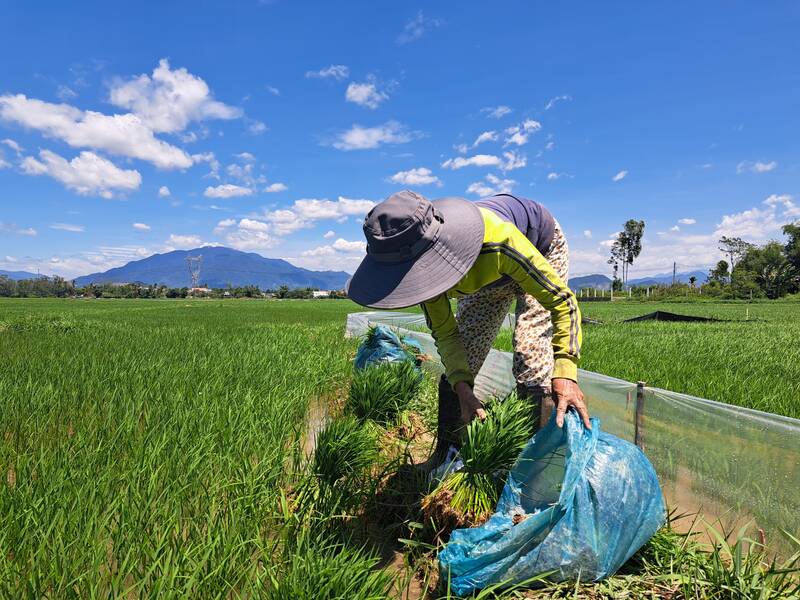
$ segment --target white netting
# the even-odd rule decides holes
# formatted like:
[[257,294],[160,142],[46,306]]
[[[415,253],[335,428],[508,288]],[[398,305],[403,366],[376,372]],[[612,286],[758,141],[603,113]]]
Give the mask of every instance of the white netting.
[[[685,512],[701,512],[706,521],[718,521],[725,528],[738,528],[747,524],[764,531],[771,551],[787,555],[795,551],[786,533],[800,537],[800,420],[762,412],[650,387],[645,387],[643,427],[644,449],[657,471],[670,507]],[[590,413],[600,418],[602,429],[633,442],[637,384],[579,369],[579,383],[589,403]],[[441,364],[433,338],[426,331],[424,317],[420,314],[376,311],[348,315],[346,336],[363,335],[371,324],[385,324],[418,341],[436,366]],[[511,353],[492,350],[476,379],[476,394],[480,397],[491,395],[502,397],[515,388]]]

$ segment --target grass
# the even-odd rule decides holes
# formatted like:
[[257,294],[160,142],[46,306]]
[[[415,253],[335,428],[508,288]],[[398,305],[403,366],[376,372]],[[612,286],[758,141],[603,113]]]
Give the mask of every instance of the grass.
[[[386,468],[399,468],[384,457],[375,458],[368,444],[342,450],[333,440],[357,435],[360,426],[353,417],[333,421],[317,437],[319,456],[304,462],[302,441],[309,402],[348,387],[356,342],[343,339],[344,313],[358,309],[348,302],[280,301],[271,302],[2,300],[0,310],[0,597],[53,599],[126,597],[201,598],[329,598],[450,597],[444,584],[435,591],[434,546],[421,536],[419,503],[415,514],[377,526],[364,502],[328,504],[328,511],[308,521],[291,500],[307,476],[329,487],[351,482],[362,490],[361,500],[387,484]],[[792,565],[769,564],[759,545],[742,538],[737,546],[724,536],[712,548],[668,528],[659,533],[619,575],[594,585],[552,586],[525,594],[529,597],[611,598],[787,598],[799,595]],[[435,412],[435,382],[426,377],[406,406],[429,423]],[[479,597],[522,597],[511,591],[486,590]],[[404,559],[387,570],[392,552],[404,549]]]

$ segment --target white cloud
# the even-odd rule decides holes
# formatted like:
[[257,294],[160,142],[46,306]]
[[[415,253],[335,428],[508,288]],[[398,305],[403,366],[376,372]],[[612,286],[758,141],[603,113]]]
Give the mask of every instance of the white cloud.
[[738,164],[736,169],[737,175],[747,171],[759,174],[772,171],[777,168],[778,164],[776,161],[765,162],[757,161],[753,162],[749,161],[743,161]]
[[221,166],[219,161],[216,158],[214,152],[207,152],[194,154],[190,158],[196,163],[204,162],[208,164],[210,169],[210,172],[204,176],[210,178],[220,180],[219,171]]
[[329,65],[331,66],[315,71],[307,71],[305,75],[308,78],[332,78],[340,81],[346,79],[349,75],[349,68],[345,65]]
[[502,160],[498,157],[494,155],[482,154],[478,154],[467,158],[459,157],[451,158],[442,163],[441,167],[448,169],[457,170],[469,166],[473,166],[484,167],[489,166],[496,167],[502,165]]
[[691,225],[696,224],[696,219],[692,218],[681,218],[683,219],[679,219],[678,223],[684,225]]
[[499,105],[494,107],[485,107],[479,110],[480,112],[485,114],[488,118],[499,119],[508,114],[512,112],[512,110],[510,107],[503,105]]
[[493,174],[487,174],[484,181],[478,182],[474,182],[467,187],[467,193],[477,195],[481,197],[489,196],[502,193],[510,193],[517,182],[511,179],[502,179]]
[[151,229],[150,225],[144,223],[136,222],[132,224],[132,228],[138,231],[150,231]]
[[[722,257],[718,249],[718,239],[724,235],[742,238],[753,243],[764,243],[771,239],[780,239],[782,225],[800,217],[800,207],[789,194],[772,194],[757,206],[737,213],[723,215],[714,230],[706,233],[688,234],[681,231],[670,230],[662,232],[656,237],[644,236],[642,253],[634,265],[636,276],[671,271],[673,261],[677,262],[682,270],[707,269]],[[608,268],[605,263],[608,257],[607,247],[613,243],[614,233],[611,238],[600,243],[596,249],[591,251],[574,248],[569,252],[575,273],[607,272]]]
[[166,249],[170,250],[181,249],[192,249],[207,245],[202,240],[198,235],[189,235],[171,234],[165,243]]
[[458,157],[447,159],[441,166],[448,169],[457,170],[468,166],[489,167],[498,167],[505,172],[526,166],[527,160],[525,156],[512,151],[508,151],[503,153],[504,160],[494,155],[480,154],[469,157]]
[[234,155],[234,156],[239,159],[246,162],[255,162],[256,158],[252,153],[248,152],[242,152],[240,153]]
[[68,188],[82,195],[99,195],[104,198],[112,198],[117,191],[132,191],[138,189],[141,183],[141,177],[138,171],[120,169],[108,160],[88,151],[83,151],[76,157],[69,161],[49,150],[40,150],[39,155],[40,161],[30,156],[24,158],[21,164],[22,171],[29,175],[47,175],[62,183]]
[[678,232],[680,231],[680,227],[677,225],[675,225],[670,228],[671,233],[672,232]]
[[800,208],[789,194],[772,194],[762,202],[763,208],[755,207],[735,214],[723,216],[714,233],[715,239],[722,236],[739,237],[754,243],[764,242],[771,238],[779,235],[782,226],[800,216]]
[[505,158],[505,162],[500,166],[501,170],[505,172],[525,167],[527,163],[527,159],[525,155],[520,155],[513,151],[508,151],[503,153],[503,157]]
[[59,99],[63,101],[67,101],[77,97],[77,93],[73,89],[68,86],[64,85],[59,85],[56,91],[56,95]]
[[335,236],[336,235],[334,231],[332,230],[328,230],[323,236],[323,238],[328,239],[329,239]]
[[454,145],[453,148],[458,152],[462,154],[466,154],[470,147],[468,144],[464,143],[459,143],[461,144]]
[[264,192],[271,193],[283,192],[288,190],[288,185],[287,187],[284,183],[276,182],[267,186],[264,190]]
[[311,227],[312,223],[292,210],[286,209],[277,210],[268,212],[263,216],[269,221],[270,225],[269,231],[279,236],[283,236],[293,233],[298,230]]
[[214,229],[214,233],[218,235],[224,232],[228,228],[236,224],[236,219],[230,218],[224,219],[219,221]]
[[273,86],[267,85],[266,90],[271,94],[275,96],[280,96],[280,90],[277,88]]
[[258,120],[250,120],[248,123],[247,130],[250,134],[259,135],[265,133],[268,129],[265,123]]
[[566,175],[565,173],[551,172],[549,174],[548,172],[547,177],[546,177],[548,181],[555,181],[562,177]]
[[357,253],[364,254],[366,251],[366,243],[363,241],[348,241],[339,237],[331,246],[336,250],[349,253]]
[[216,186],[210,186],[205,189],[204,196],[211,198],[229,198],[234,197],[249,196],[253,194],[253,190],[249,188],[232,184],[223,184]]
[[0,143],[12,149],[15,153],[19,155],[23,152],[23,148],[14,140],[9,138],[6,138],[0,141]]
[[410,142],[416,135],[410,132],[401,124],[395,121],[390,121],[374,127],[365,127],[355,124],[350,129],[339,134],[336,141],[332,144],[335,148],[346,151],[376,148],[384,144],[398,144]]
[[192,165],[192,159],[186,152],[155,137],[152,129],[137,116],[132,113],[108,115],[93,111],[82,111],[70,105],[49,103],[17,94],[0,96],[0,118],[40,132],[45,136],[61,140],[71,146],[78,148],[85,147],[103,150],[113,154],[144,160],[164,169],[187,168]]
[[169,197],[171,194],[170,189],[166,186],[161,186],[158,191],[158,196],[162,198]]
[[363,217],[375,205],[374,201],[363,199],[350,199],[340,196],[337,201],[333,201],[325,199],[301,199],[294,202],[292,209],[301,217],[310,220],[338,219],[342,217],[355,216]]
[[583,236],[588,239],[592,239],[593,233],[592,235],[592,231],[587,229],[583,231]]
[[366,245],[363,241],[349,241],[339,237],[333,244],[315,247],[302,252],[301,256],[287,259],[295,265],[316,270],[344,270],[350,273],[356,268],[364,256]]
[[560,95],[552,98],[547,102],[545,106],[545,110],[549,110],[557,103],[563,101],[569,101],[573,98],[569,95]]
[[50,229],[70,232],[77,233],[85,231],[85,226],[81,225],[72,224],[66,223],[52,223],[49,227]]
[[[478,136],[472,145],[473,149],[482,143],[493,141],[497,141],[499,137],[496,131],[492,130],[490,131],[485,131],[478,135]],[[466,147],[464,151],[466,153]]]
[[532,119],[526,119],[523,123],[505,129],[505,133],[508,137],[505,138],[504,146],[515,145],[520,146],[526,144],[528,141],[529,135],[541,129],[541,125],[539,122]]
[[12,234],[33,237],[39,233],[35,229],[31,227],[25,228],[18,228],[15,224],[11,223],[6,223],[0,222],[0,234]]
[[345,97],[346,101],[350,102],[372,109],[376,109],[381,103],[389,98],[387,93],[379,90],[374,82],[361,83],[351,82],[346,89]]
[[242,116],[242,110],[212,99],[209,87],[204,80],[188,72],[185,68],[171,69],[167,59],[161,59],[158,66],[152,71],[152,77],[144,74],[126,81],[117,81],[111,86],[110,99],[112,104],[129,110],[140,118],[152,131],[164,133],[173,133],[184,130],[189,122],[210,119],[234,119]]
[[617,182],[623,180],[628,174],[628,170],[621,170],[611,178],[613,182]]
[[425,17],[422,10],[419,10],[416,16],[405,24],[403,31],[398,36],[396,40],[398,44],[406,44],[418,40],[427,32],[441,25],[441,23],[438,19]]
[[[241,250],[266,250],[275,247],[279,241],[272,233],[273,227],[271,223],[266,222],[255,219],[245,218],[240,220],[236,229],[230,230],[225,234],[225,239],[227,244],[232,247]],[[220,222],[215,230],[216,234],[220,230],[224,230],[232,225],[231,220],[226,220]]]
[[400,171],[396,173],[389,178],[391,182],[403,185],[414,186],[429,185],[434,184],[441,187],[442,183],[437,176],[433,175],[430,169],[422,167],[404,171]]

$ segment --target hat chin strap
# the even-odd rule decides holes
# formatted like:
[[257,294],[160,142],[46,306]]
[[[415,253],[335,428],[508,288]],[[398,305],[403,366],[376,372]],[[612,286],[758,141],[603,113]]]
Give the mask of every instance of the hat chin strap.
[[439,236],[443,219],[440,213],[434,209],[432,221],[421,238],[413,244],[401,247],[399,250],[392,252],[383,252],[377,253],[370,251],[369,244],[367,247],[367,252],[372,259],[381,263],[400,263],[414,258],[420,255],[437,241]]

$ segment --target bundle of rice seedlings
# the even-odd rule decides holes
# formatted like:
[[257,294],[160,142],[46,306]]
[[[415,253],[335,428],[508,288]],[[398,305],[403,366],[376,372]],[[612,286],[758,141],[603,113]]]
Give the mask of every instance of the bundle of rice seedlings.
[[345,406],[345,413],[353,415],[363,421],[370,420],[385,426],[395,419],[398,413],[407,408],[418,389],[421,381],[421,376],[410,361],[379,363],[355,372]]
[[494,402],[487,410],[485,421],[473,420],[466,428],[460,455],[464,465],[462,469],[449,475],[428,495],[423,499],[422,506],[426,516],[433,519],[441,527],[447,530],[457,527],[472,526],[480,523],[490,516],[498,500],[505,477],[533,432],[532,408],[529,403],[513,394],[502,402]]
[[354,417],[346,416],[330,421],[317,437],[312,466],[314,475],[321,484],[331,486],[342,480],[360,476],[369,470],[377,462],[379,455],[376,437],[374,431],[366,427]]

